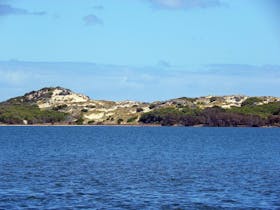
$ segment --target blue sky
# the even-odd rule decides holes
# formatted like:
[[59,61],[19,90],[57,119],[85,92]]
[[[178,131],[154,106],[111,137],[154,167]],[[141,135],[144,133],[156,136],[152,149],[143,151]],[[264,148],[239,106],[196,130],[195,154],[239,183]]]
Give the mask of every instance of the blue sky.
[[0,0],[0,25],[1,29],[0,44],[0,100],[22,94],[28,91],[46,86],[63,86],[86,94],[93,98],[102,99],[122,100],[129,99],[146,101],[159,100],[183,96],[217,95],[234,94],[261,95],[272,95],[279,96],[280,82],[280,43],[279,18],[276,11],[280,8],[276,0],[121,0],[4,0]]

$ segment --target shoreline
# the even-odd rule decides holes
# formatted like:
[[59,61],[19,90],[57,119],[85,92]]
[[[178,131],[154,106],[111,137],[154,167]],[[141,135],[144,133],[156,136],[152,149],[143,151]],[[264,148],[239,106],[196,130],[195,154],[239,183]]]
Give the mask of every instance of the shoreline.
[[[4,127],[165,127],[161,125],[128,125],[130,124],[124,125],[113,124],[103,125],[77,125],[59,124],[34,124],[30,125],[16,124],[0,124],[0,128],[1,126]],[[171,126],[174,127],[180,127],[178,126]],[[184,127],[183,125],[182,127]]]
[[235,126],[237,127],[229,126],[225,127],[211,126],[198,125],[190,126],[172,125],[174,126],[166,126],[155,124],[145,124],[137,125],[129,124],[125,125],[125,124],[120,125],[116,124],[100,125],[77,125],[59,124],[34,124],[30,125],[16,124],[0,124],[0,127],[184,127],[189,128],[187,127],[194,128],[280,128],[279,126],[262,126],[258,127],[248,126]]

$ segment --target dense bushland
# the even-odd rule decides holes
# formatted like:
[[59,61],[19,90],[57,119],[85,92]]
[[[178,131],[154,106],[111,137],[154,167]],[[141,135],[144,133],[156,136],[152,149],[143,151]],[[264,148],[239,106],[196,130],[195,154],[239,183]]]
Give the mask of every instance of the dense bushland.
[[23,124],[24,120],[28,122],[28,124],[34,124],[51,123],[55,123],[62,122],[66,120],[67,114],[53,110],[40,110],[38,106],[37,105],[25,104],[17,105],[19,104],[0,104],[0,121],[1,123],[10,124]]
[[162,108],[156,109],[148,113],[143,114],[140,119],[139,122],[146,124],[157,124],[169,126],[176,125],[190,126],[199,125],[209,126],[226,127],[249,126],[249,127],[270,126],[280,126],[280,102],[271,103],[263,105],[256,105],[250,102],[240,107],[236,107],[229,109],[224,109],[219,107],[205,108],[207,109],[191,108],[186,107],[180,108]]

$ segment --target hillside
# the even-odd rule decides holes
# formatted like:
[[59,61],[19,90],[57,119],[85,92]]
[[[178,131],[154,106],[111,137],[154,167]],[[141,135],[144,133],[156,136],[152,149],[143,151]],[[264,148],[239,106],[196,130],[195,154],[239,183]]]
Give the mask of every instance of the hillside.
[[163,101],[147,103],[132,101],[123,101],[119,102],[100,100],[93,100],[86,96],[61,87],[50,87],[28,93],[23,96],[10,99],[4,102],[0,103],[0,124],[79,124],[114,125],[119,124],[130,125],[147,124],[192,126],[196,125],[213,126],[280,126],[280,98],[268,96],[260,97],[251,97],[238,95],[226,96],[211,96],[195,98],[189,98],[185,97]]

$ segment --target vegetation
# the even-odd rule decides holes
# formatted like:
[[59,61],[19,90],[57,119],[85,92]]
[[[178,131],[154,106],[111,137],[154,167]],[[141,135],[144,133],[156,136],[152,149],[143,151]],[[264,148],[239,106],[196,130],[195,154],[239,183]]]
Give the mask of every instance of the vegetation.
[[123,124],[122,123],[124,120],[120,118],[120,119],[117,120],[118,125],[119,124]]
[[143,108],[138,108],[137,107],[136,112],[143,112],[144,111]]
[[177,99],[179,99],[187,101],[194,102],[197,98],[181,97],[179,98]]
[[136,121],[138,117],[139,116],[135,116],[133,117],[132,117],[128,119],[127,118],[127,123],[131,123]]
[[96,108],[96,106],[94,105],[88,105],[85,107],[93,109],[94,108]]
[[258,105],[256,104],[263,101],[259,98],[255,97],[250,97],[248,98],[243,102],[241,106],[251,106]]
[[217,97],[211,97],[210,100],[211,103],[216,101],[217,99]]
[[[30,124],[63,123],[65,124],[72,123],[81,125],[86,124],[135,124],[139,123],[148,124],[156,124],[170,126],[174,125],[189,126],[199,125],[204,126],[276,126],[280,127],[280,102],[270,102],[273,101],[279,101],[279,98],[269,97],[241,97],[237,96],[233,98],[214,97],[188,98],[184,97],[162,102],[135,104],[127,107],[121,104],[117,105],[113,102],[99,103],[92,104],[71,102],[71,100],[66,100],[65,103],[53,103],[52,97],[57,97],[57,93],[60,95],[69,95],[73,94],[70,90],[61,88],[58,91],[54,88],[44,88],[38,91],[33,91],[22,96],[10,99],[4,102],[0,103],[0,124]],[[95,108],[97,113],[105,113],[102,118],[97,121],[91,119],[87,120],[83,119],[83,116],[90,111]],[[242,105],[239,107],[234,107],[227,109],[220,108],[223,106],[229,107],[237,104]],[[50,107],[47,109],[40,109],[37,104],[46,104],[41,107]],[[110,111],[113,106],[115,111],[107,113],[106,109]],[[149,106],[149,112],[143,113],[147,108]],[[215,104],[219,106],[206,108]],[[132,112],[136,112],[135,114],[131,115]]]
[[78,125],[83,125],[84,121],[85,120],[81,117],[74,122]]
[[94,124],[96,122],[94,120],[90,120],[89,122],[88,120],[88,124]]
[[66,109],[67,107],[67,105],[65,104],[61,105],[59,105],[53,108],[54,111],[63,110],[61,109]]
[[27,121],[29,125],[30,124],[52,123],[63,122],[66,120],[67,114],[60,112],[52,110],[40,110],[38,106],[37,105],[25,104],[18,105],[16,104],[0,104],[0,121],[1,123],[10,124],[23,124],[23,121]]
[[236,107],[233,108],[228,111],[231,112],[249,115],[255,115],[259,116],[263,118],[266,118],[272,115],[280,115],[280,102],[273,102],[275,103],[270,103],[262,105],[251,105],[251,103],[250,103],[247,105],[243,105],[243,106],[238,108]]
[[157,106],[155,104],[151,104],[149,107],[149,109],[153,109]]
[[276,102],[263,105],[255,106],[247,105],[230,109],[223,109],[219,107],[215,107],[203,109],[193,108],[193,109],[186,107],[180,109],[172,108],[162,108],[154,110],[148,113],[143,114],[140,119],[139,122],[146,124],[157,124],[169,126],[175,125],[192,126],[196,125],[213,126],[221,126],[226,127],[233,126],[231,127],[242,126],[258,127],[261,126],[280,126],[280,102]]

